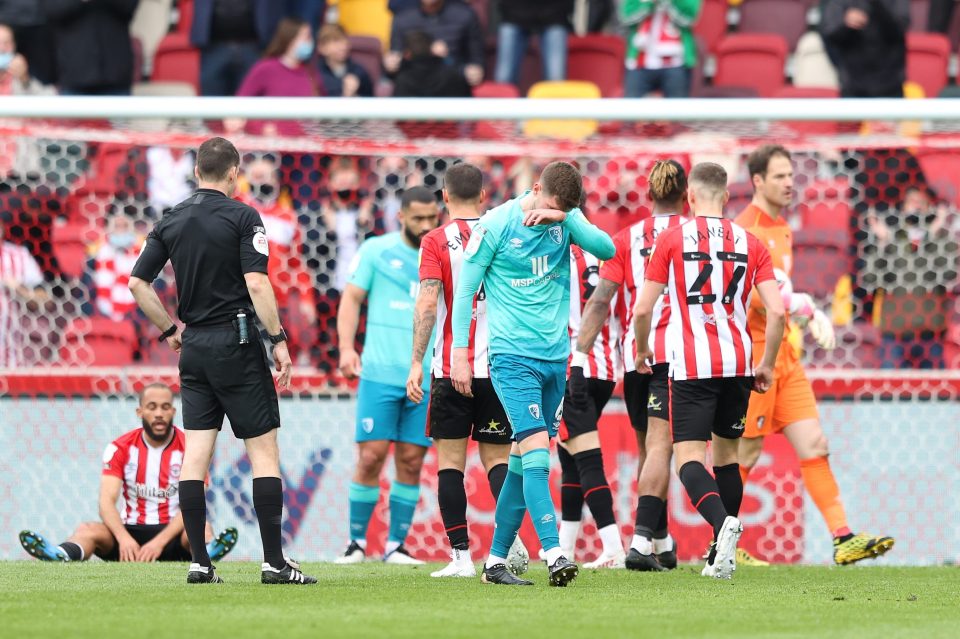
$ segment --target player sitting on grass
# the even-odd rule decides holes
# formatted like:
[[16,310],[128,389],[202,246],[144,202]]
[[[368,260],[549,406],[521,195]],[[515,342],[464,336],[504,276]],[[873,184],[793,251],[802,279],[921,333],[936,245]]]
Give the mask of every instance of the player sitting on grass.
[[614,256],[613,242],[606,234],[587,222],[578,207],[583,200],[582,178],[576,167],[562,161],[547,165],[533,189],[487,213],[475,227],[466,251],[453,305],[453,387],[462,394],[472,396],[472,375],[468,349],[475,296],[482,283],[486,298],[490,339],[490,377],[512,425],[514,442],[508,464],[508,472],[495,511],[496,528],[492,546],[483,574],[483,582],[516,585],[533,585],[509,573],[505,560],[525,514],[528,510],[546,556],[551,586],[565,586],[577,576],[578,568],[560,550],[556,514],[549,487],[549,442],[560,426],[570,344],[568,329],[570,306],[570,246],[572,242],[602,260]]
[[[99,502],[100,522],[82,523],[66,541],[53,546],[35,531],[24,531],[18,536],[25,551],[43,561],[83,561],[95,555],[105,560],[131,562],[190,561],[191,554],[179,509],[178,486],[185,442],[184,433],[172,424],[175,412],[172,389],[161,383],[152,383],[141,391],[136,412],[143,426],[126,433],[109,444],[104,453]],[[212,560],[218,560],[231,551],[238,539],[237,528],[227,528],[214,540],[208,523],[206,530],[208,552]],[[117,501],[123,496],[123,512],[118,510]]]
[[[637,372],[650,374],[653,353],[649,343],[652,316],[656,302],[667,289],[672,307],[666,335],[672,349],[669,386],[671,425],[677,471],[694,507],[713,528],[715,543],[702,575],[729,579],[736,568],[736,548],[743,529],[738,517],[743,491],[737,462],[738,440],[742,436],[751,387],[761,394],[769,389],[784,327],[784,309],[767,249],[755,237],[722,216],[728,198],[726,172],[717,163],[696,164],[689,176],[688,202],[696,217],[660,234],[645,273],[644,285],[634,310],[637,355],[635,363]],[[761,360],[754,365],[751,337],[746,318],[748,299],[755,286],[767,314],[766,347]],[[707,442],[712,440],[713,476],[705,469]]]

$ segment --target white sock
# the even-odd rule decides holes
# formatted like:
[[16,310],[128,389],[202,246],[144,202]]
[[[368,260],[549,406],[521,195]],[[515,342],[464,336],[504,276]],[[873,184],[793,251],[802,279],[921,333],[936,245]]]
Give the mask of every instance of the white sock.
[[[559,540],[560,548],[566,551],[571,551],[575,548],[581,525],[581,521],[573,521],[561,520],[559,528]],[[573,557],[568,557],[568,559],[573,559]]]
[[548,566],[553,566],[557,559],[563,555],[563,552],[560,547],[555,547],[544,551],[544,555],[546,562]]
[[472,564],[472,558],[469,549],[453,549],[452,554],[452,561],[460,565]]
[[488,557],[485,563],[485,568],[491,568],[498,564],[506,564],[506,558],[497,556],[491,553]]
[[623,552],[623,541],[620,537],[620,530],[615,523],[605,526],[596,532],[600,535],[600,541],[603,542],[603,554],[608,555],[618,555]]
[[673,539],[668,533],[665,538],[653,540],[653,546],[655,554],[659,554],[675,549],[675,544]]
[[401,542],[393,541],[387,541],[385,548],[384,556],[387,556],[401,546]]
[[632,539],[630,547],[638,551],[640,554],[647,555],[653,554],[654,548],[654,542],[647,538],[635,534]]

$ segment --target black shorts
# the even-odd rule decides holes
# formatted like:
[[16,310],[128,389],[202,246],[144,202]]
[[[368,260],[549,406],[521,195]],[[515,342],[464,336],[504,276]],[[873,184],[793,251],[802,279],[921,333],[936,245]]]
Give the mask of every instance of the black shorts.
[[463,439],[471,436],[474,441],[493,444],[511,444],[512,431],[505,411],[493,387],[491,380],[487,378],[474,378],[472,384],[473,398],[464,396],[455,390],[449,378],[433,378],[431,382],[429,412],[427,422],[427,435],[435,439]]
[[182,348],[179,361],[184,429],[199,430],[221,429],[225,413],[237,438],[244,439],[260,436],[280,426],[278,399],[265,348],[256,330],[251,330],[251,343],[244,345],[237,344],[237,332],[231,327],[217,328],[188,328],[184,331]]
[[652,367],[652,374],[641,374],[634,371],[625,373],[623,385],[624,399],[631,424],[636,431],[646,432],[648,425],[648,418],[652,417],[669,421],[670,415],[669,388],[669,364],[657,364]]
[[695,380],[670,380],[671,425],[673,441],[709,441],[713,434],[726,439],[736,439],[742,436],[745,428],[748,403],[753,384],[752,376]]
[[564,427],[559,430],[560,440],[564,442],[574,437],[597,430],[599,419],[614,390],[616,383],[611,381],[587,378],[588,398],[585,410],[579,410],[570,399],[569,383],[564,397],[563,412],[563,421]]
[[[183,547],[181,543],[181,536],[177,534],[164,548],[158,560],[184,562],[191,561],[192,556],[190,550]],[[142,546],[153,540],[167,525],[125,525],[126,529],[138,544]],[[98,556],[105,561],[118,561],[120,556],[119,544],[115,542],[113,547],[108,553]]]

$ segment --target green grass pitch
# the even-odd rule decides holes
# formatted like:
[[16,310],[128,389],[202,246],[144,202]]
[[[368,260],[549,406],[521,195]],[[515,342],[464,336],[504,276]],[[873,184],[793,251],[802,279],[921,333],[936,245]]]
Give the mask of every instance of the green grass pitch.
[[184,564],[108,564],[97,562],[75,565],[0,561],[0,637],[87,637],[100,639],[119,637],[273,637],[442,638],[471,637],[565,638],[646,637],[787,637],[825,639],[836,637],[928,638],[960,636],[960,573],[957,568],[801,567],[740,568],[731,582],[699,577],[699,567],[683,566],[669,574],[582,570],[579,579],[567,589],[548,588],[545,568],[537,565],[528,573],[536,587],[513,588],[482,585],[478,579],[438,580],[428,576],[434,565],[415,568],[368,563],[358,566],[304,565],[321,583],[312,587],[260,586],[258,564],[225,562],[219,568],[227,583],[221,586],[186,586]]

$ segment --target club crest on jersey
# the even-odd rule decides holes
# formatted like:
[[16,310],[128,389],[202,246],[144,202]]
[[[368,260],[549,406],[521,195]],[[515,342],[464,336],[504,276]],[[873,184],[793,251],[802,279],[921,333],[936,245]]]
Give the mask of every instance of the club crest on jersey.
[[541,416],[540,407],[538,404],[534,403],[528,406],[528,410],[533,418],[538,420]]
[[509,242],[511,247],[515,249],[519,249],[522,247],[523,243],[522,239],[516,238],[512,238]]
[[178,479],[180,475],[181,471],[181,464],[170,464],[169,474],[172,479]]
[[364,432],[368,434],[372,433],[374,426],[374,418],[363,418],[361,421],[361,426]]
[[548,229],[549,235],[554,242],[558,244],[562,244],[563,240],[563,232],[560,226],[553,226]]

